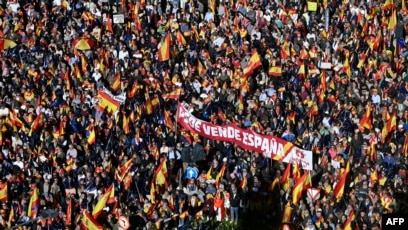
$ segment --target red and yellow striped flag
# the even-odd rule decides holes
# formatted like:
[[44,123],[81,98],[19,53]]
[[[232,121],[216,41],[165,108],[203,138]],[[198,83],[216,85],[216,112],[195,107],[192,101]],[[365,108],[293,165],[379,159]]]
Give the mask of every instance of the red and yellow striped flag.
[[365,127],[366,128],[369,130],[371,130],[373,127],[371,121],[371,112],[372,108],[370,103],[368,103],[367,109],[365,113],[361,119],[359,123],[359,127],[360,131],[363,131]]
[[287,191],[289,189],[290,183],[291,164],[290,162],[286,167],[286,168],[280,180],[280,184],[281,184],[284,191]]
[[154,182],[159,185],[166,185],[167,183],[168,172],[167,167],[167,161],[165,160],[163,160],[157,168],[155,172],[154,178]]
[[352,225],[352,223],[355,219],[355,214],[354,210],[352,210],[347,219],[345,223],[344,224],[344,228],[342,229],[346,230],[350,230],[354,229]]
[[16,127],[23,127],[24,125],[25,124],[21,121],[13,110],[11,110],[9,115],[12,125]]
[[178,100],[182,92],[182,88],[178,87],[169,93],[167,93],[162,96],[164,100],[173,99]]
[[114,196],[114,185],[112,184],[106,191],[102,197],[100,199],[93,210],[92,215],[95,219],[101,214],[103,209],[105,208],[106,204],[112,203],[115,201]]
[[40,201],[38,188],[35,186],[32,190],[31,198],[30,199],[27,214],[27,216],[31,218],[35,218],[37,215],[40,205]]
[[396,114],[394,113],[391,117],[384,125],[382,129],[382,143],[385,143],[385,141],[388,135],[393,131],[397,129]]
[[262,64],[260,57],[257,51],[255,50],[254,50],[246,67],[244,68],[243,73],[243,77],[247,77],[251,75],[257,67],[261,66]]
[[180,30],[178,30],[176,34],[176,41],[179,43],[183,46],[187,45],[187,42],[184,36]]
[[8,199],[8,183],[6,182],[0,185],[0,202],[6,202]]
[[175,129],[175,127],[173,121],[171,120],[171,116],[169,111],[165,110],[164,111],[164,122],[165,126],[172,130],[173,132]]
[[170,54],[171,38],[171,34],[169,33],[168,32],[164,40],[159,49],[158,54],[158,60],[164,62],[162,61],[166,61],[170,59]]
[[206,68],[203,64],[199,58],[198,60],[198,64],[197,69],[198,75],[202,75],[206,73]]
[[125,176],[130,168],[133,164],[133,160],[132,158],[128,160],[125,164],[121,166],[120,170],[120,174],[117,173],[117,181],[118,179],[121,183],[122,182]]
[[69,200],[68,199],[68,204],[66,214],[66,225],[69,226],[72,224],[72,210],[73,202],[72,198],[68,198]]
[[32,133],[38,130],[44,125],[43,115],[41,112],[35,119],[33,122],[31,126],[31,131],[30,129],[29,136],[33,135],[32,134]]
[[93,124],[91,124],[86,128],[87,132],[88,136],[87,135],[87,140],[88,144],[92,145],[93,144],[95,143],[96,139],[96,135],[95,128]]
[[82,217],[81,225],[82,229],[89,230],[103,230],[103,228],[92,216],[88,211],[85,211]]
[[293,187],[292,192],[292,200],[294,205],[297,205],[299,201],[301,198],[303,190],[303,187],[306,177],[301,177],[296,183]]
[[120,103],[112,98],[107,94],[101,90],[98,91],[98,95],[99,101],[98,108],[100,111],[104,111],[107,110],[107,112],[112,113],[116,112],[119,108],[120,107]]
[[154,181],[152,181],[150,191],[150,199],[151,203],[152,203],[154,204],[156,200],[156,194],[155,185]]
[[288,202],[285,206],[283,211],[282,222],[283,223],[290,223],[292,218],[293,210],[292,206],[291,208],[291,203],[289,200]]
[[336,197],[337,201],[340,201],[343,196],[344,192],[345,185],[347,176],[347,174],[345,175],[343,175],[336,185],[336,186],[333,191],[334,196]]
[[405,134],[405,139],[402,149],[402,155],[406,157],[408,154],[408,133]]
[[300,180],[301,175],[300,168],[298,162],[294,162],[293,167],[293,173],[292,171],[294,181],[298,181],[299,178]]
[[116,92],[121,89],[121,75],[119,71],[115,74],[115,76],[111,85],[112,91],[115,92]]
[[272,66],[270,67],[269,68],[268,73],[270,76],[277,77],[281,77],[282,75],[282,67],[280,66]]

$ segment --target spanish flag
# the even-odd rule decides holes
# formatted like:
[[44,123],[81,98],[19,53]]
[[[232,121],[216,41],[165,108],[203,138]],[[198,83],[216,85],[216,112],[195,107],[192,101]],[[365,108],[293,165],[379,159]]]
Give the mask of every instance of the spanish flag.
[[341,200],[342,196],[343,198],[344,191],[347,175],[346,173],[345,175],[343,175],[336,185],[333,191],[334,196],[336,197],[337,201]]
[[378,176],[378,171],[376,168],[372,174],[371,174],[370,178],[370,182],[373,183],[377,182],[379,177]]
[[303,186],[303,190],[306,190],[312,187],[311,184],[312,186],[311,181],[311,176],[309,171],[307,172],[301,176],[304,177],[305,177]]
[[132,84],[134,85],[130,88],[128,92],[128,96],[130,99],[136,96],[136,95],[140,89],[143,89],[143,85],[139,84],[138,81],[136,81]]
[[119,71],[115,74],[115,76],[111,85],[112,91],[116,92],[121,89],[121,75]]
[[322,91],[326,91],[327,89],[327,82],[326,77],[327,79],[326,75],[327,76],[326,70],[323,70],[320,75],[320,79]]
[[178,42],[183,46],[187,45],[187,42],[184,36],[181,32],[182,31],[178,30],[176,36],[176,41]]
[[281,184],[284,191],[287,191],[289,189],[290,183],[291,164],[290,162],[286,167],[286,168],[281,178],[280,183]]
[[215,0],[209,0],[208,3],[209,4],[208,7],[211,11],[214,15],[215,13],[215,9],[216,7]]
[[159,106],[160,101],[157,95],[155,97],[151,99],[147,99],[145,102],[145,104],[146,114],[149,115],[153,114],[154,109],[158,106]]
[[394,113],[391,117],[384,125],[382,131],[382,142],[384,143],[386,139],[386,138],[392,131],[396,130],[397,127],[396,122],[396,114]]
[[112,113],[116,112],[119,108],[120,106],[119,102],[110,97],[110,96],[101,90],[98,91],[98,96],[99,100],[98,109],[101,111],[105,111],[106,109],[108,113]]
[[361,119],[359,123],[359,127],[360,131],[363,131],[365,127],[366,128],[370,130],[371,130],[373,126],[372,127],[371,118],[371,113],[372,107],[370,102],[367,106],[367,109],[365,113]]
[[91,230],[103,230],[103,228],[92,216],[88,211],[85,211],[82,217],[81,225],[82,229]]
[[167,127],[173,131],[175,130],[175,127],[173,121],[171,119],[170,112],[166,110],[164,110],[164,123],[166,127]]
[[130,168],[133,164],[133,160],[132,158],[128,160],[125,164],[121,166],[120,171],[120,176],[118,173],[117,176],[118,178],[117,179],[121,182],[122,182],[125,176]]
[[380,178],[379,179],[379,184],[380,186],[384,186],[387,180],[387,177],[382,177]]
[[394,0],[386,0],[383,5],[382,8],[382,10],[391,10],[395,8]]
[[10,212],[7,225],[9,229],[10,228],[11,228],[13,221],[14,223],[15,216],[15,212],[13,206],[10,211]]
[[300,66],[298,70],[298,74],[301,79],[304,79],[306,76],[306,70],[304,62],[302,62],[301,61]]
[[319,114],[319,112],[318,107],[316,103],[313,103],[313,104],[310,108],[307,114],[307,117],[312,118],[314,116]]
[[157,168],[155,172],[154,181],[156,184],[161,185],[166,185],[167,183],[168,172],[167,167],[167,161],[165,160],[163,160]]
[[34,218],[36,218],[40,204],[39,193],[38,188],[35,186],[32,191],[31,197],[29,203],[27,214],[27,216],[33,219]]
[[215,183],[218,188],[218,186],[219,182],[224,175],[226,168],[226,163],[224,162],[220,170],[216,176]]
[[154,204],[156,200],[155,198],[156,198],[155,184],[154,181],[152,181],[150,191],[150,199],[151,203],[152,203]]
[[162,96],[164,100],[173,99],[178,100],[181,94],[182,89],[179,87],[178,87],[169,93],[167,93]]
[[136,28],[138,31],[142,31],[143,30],[142,25],[139,18],[139,13],[138,11],[140,6],[138,5],[140,4],[135,4],[137,5],[134,5],[133,13],[133,17]]
[[32,134],[32,133],[40,129],[44,124],[43,118],[43,114],[41,112],[35,119],[32,124],[31,127],[31,129],[29,135],[30,137]]
[[278,177],[274,177],[276,178],[271,182],[270,187],[270,191],[273,191],[276,187],[278,184],[279,186],[280,180]]
[[286,39],[284,43],[281,45],[281,49],[280,53],[281,59],[287,60],[291,55],[290,48],[290,44],[288,40]]
[[355,219],[355,214],[354,210],[352,210],[349,215],[345,223],[344,224],[344,230],[350,230],[355,229],[352,227],[352,223]]
[[123,114],[122,122],[123,130],[125,134],[129,134],[130,133],[130,129],[129,118],[128,116],[125,115],[127,114]]
[[291,203],[289,200],[288,202],[285,206],[283,211],[282,222],[283,223],[290,223],[292,218],[293,211],[293,207],[292,209],[290,202]]
[[8,198],[8,183],[6,182],[0,185],[0,202],[7,202]]
[[98,217],[102,212],[106,205],[107,204],[115,202],[114,187],[113,183],[106,191],[102,197],[100,199],[93,210],[92,215],[96,220]]
[[170,59],[170,53],[171,39],[170,35],[172,34],[168,33],[167,34],[159,49],[158,54],[158,60],[164,62],[162,61],[166,61]]
[[242,189],[246,187],[247,187],[248,183],[247,177],[245,177],[247,176],[243,177],[240,184],[240,188]]
[[292,198],[293,204],[297,205],[300,199],[301,199],[302,191],[303,193],[303,188],[306,177],[301,177],[300,179],[295,182],[297,183],[293,186],[292,193]]
[[378,137],[374,136],[369,140],[369,145],[367,153],[368,157],[369,155],[370,160],[374,162],[375,161],[377,160],[377,149],[376,151],[377,138]]
[[106,26],[105,30],[111,33],[115,32],[113,31],[112,20],[108,14],[106,21]]
[[25,124],[21,121],[13,110],[11,110],[9,114],[10,119],[13,126],[18,127],[23,127],[24,125]]
[[82,83],[83,81],[82,75],[80,70],[78,64],[75,64],[74,70],[77,80]]
[[300,180],[301,175],[300,168],[298,162],[294,162],[293,169],[293,177],[294,181],[298,181],[299,178]]
[[244,68],[243,73],[243,77],[247,77],[251,75],[257,67],[261,66],[262,64],[260,57],[257,51],[255,49],[252,53],[251,57],[246,67]]
[[287,115],[287,119],[289,122],[290,120],[292,124],[295,124],[296,120],[296,111],[291,111],[293,112],[289,112]]
[[199,58],[198,60],[198,65],[197,67],[198,75],[202,75],[206,73],[206,69],[204,65],[203,64]]
[[277,77],[281,77],[282,75],[282,67],[280,66],[271,66],[268,71],[268,73],[270,76]]
[[405,136],[404,145],[403,143],[402,151],[402,155],[406,157],[408,153],[408,133],[406,133]]
[[69,226],[72,224],[72,212],[73,200],[70,198],[68,198],[68,204],[66,214],[66,225]]
[[87,73],[88,72],[87,65],[88,65],[87,63],[86,56],[83,54],[81,54],[80,63],[81,61],[81,68],[83,73]]
[[93,144],[95,143],[96,139],[96,135],[95,128],[93,124],[91,124],[86,128],[87,134],[87,140],[88,144],[92,145]]

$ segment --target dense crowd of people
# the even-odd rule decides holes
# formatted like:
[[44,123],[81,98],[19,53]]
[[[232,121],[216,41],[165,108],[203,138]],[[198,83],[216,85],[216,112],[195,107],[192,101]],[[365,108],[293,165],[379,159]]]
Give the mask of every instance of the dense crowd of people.
[[[307,229],[380,229],[382,213],[407,213],[408,93],[407,58],[408,12],[404,1],[316,1],[204,0],[176,1],[124,0],[120,1],[64,0],[45,1],[7,0],[0,4],[1,95],[0,102],[0,180],[0,224],[1,228],[46,229],[218,229],[226,228],[251,229],[258,224],[272,229],[283,223],[290,223],[291,227]],[[241,148],[232,143],[202,137],[185,129],[175,120],[179,101],[183,102],[194,116],[217,125],[232,123],[256,132],[281,138],[313,153],[313,171],[304,170],[295,164],[272,160],[260,153]],[[300,199],[295,198],[299,191],[296,185],[304,174],[310,177],[309,187],[300,190]]]

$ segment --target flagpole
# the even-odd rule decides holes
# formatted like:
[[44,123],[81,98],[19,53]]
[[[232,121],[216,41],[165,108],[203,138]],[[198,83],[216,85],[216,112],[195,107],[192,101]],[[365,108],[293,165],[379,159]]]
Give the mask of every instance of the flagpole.
[[176,112],[175,125],[175,141],[177,145],[178,133],[178,123],[177,119],[179,115],[179,107],[178,109],[179,105],[179,97],[177,97],[177,108]]

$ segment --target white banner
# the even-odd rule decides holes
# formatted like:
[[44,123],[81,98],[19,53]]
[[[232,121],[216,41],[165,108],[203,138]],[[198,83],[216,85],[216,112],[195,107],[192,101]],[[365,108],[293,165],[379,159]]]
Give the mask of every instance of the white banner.
[[109,90],[104,87],[102,90],[102,91],[108,95],[113,99],[121,104],[124,104],[126,100],[127,96],[126,97],[126,92],[122,92],[122,94],[118,95],[113,95]]
[[[284,157],[283,162],[288,163],[293,163],[297,162],[302,169],[310,171],[311,170],[313,170],[313,155],[312,151],[310,151],[298,148],[299,147],[294,147],[288,155]],[[265,153],[265,156],[270,157],[271,157],[271,154]]]
[[177,121],[181,126],[190,131],[197,133],[201,136],[214,140],[227,141],[236,144],[242,148],[258,152],[269,158],[287,163],[292,163],[296,162],[305,170],[313,170],[313,156],[312,151],[304,150],[297,147],[283,139],[270,135],[264,135],[257,133],[252,130],[246,129],[236,126],[236,124],[227,124],[220,126],[199,119],[193,116],[187,109],[179,103],[177,115]]

